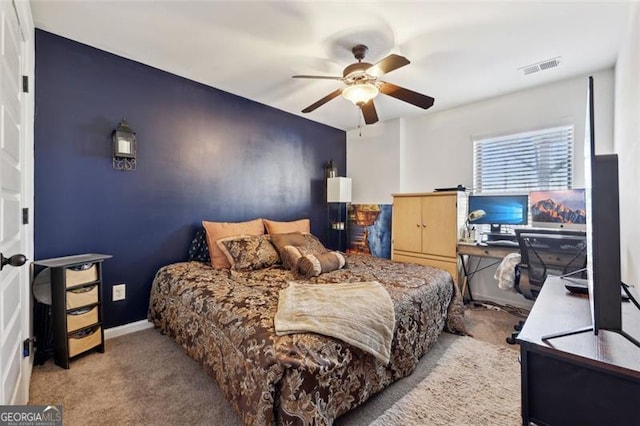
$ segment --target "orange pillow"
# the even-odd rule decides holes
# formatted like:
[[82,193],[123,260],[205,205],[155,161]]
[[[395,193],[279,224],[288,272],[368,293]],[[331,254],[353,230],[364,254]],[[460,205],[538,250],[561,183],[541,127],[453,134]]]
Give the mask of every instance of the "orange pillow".
[[219,269],[227,269],[232,266],[223,252],[216,243],[220,239],[233,236],[246,235],[260,235],[264,234],[264,227],[262,219],[260,218],[254,220],[245,222],[215,222],[201,221],[206,233],[212,267]]
[[296,232],[305,233],[310,233],[310,219],[302,219],[294,221],[285,222],[271,221],[273,220],[263,219],[268,234],[283,234]]

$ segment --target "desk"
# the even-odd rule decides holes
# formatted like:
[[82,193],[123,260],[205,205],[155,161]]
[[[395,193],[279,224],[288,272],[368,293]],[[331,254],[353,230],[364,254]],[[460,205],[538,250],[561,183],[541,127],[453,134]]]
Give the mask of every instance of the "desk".
[[[469,298],[465,301],[472,301],[473,299],[469,283],[471,279],[476,273],[491,267],[498,265],[507,254],[520,252],[519,247],[477,245],[471,244],[457,243],[457,252],[462,264],[463,273],[461,289],[461,293],[464,299],[465,292],[469,292]],[[565,266],[575,258],[575,253],[554,249],[541,248],[538,255],[543,262],[552,270],[554,266],[560,269]],[[469,258],[473,257],[478,258],[478,262],[473,270],[469,270],[470,261],[465,262],[465,256]],[[483,258],[493,259],[494,261],[484,266],[480,267],[480,263]]]
[[[540,338],[551,333],[573,330],[591,324],[590,304],[587,296],[571,294],[564,287],[564,282],[556,277],[548,277],[517,339],[521,349],[521,375],[522,425],[531,423],[552,425],[637,425],[640,418],[640,349],[616,333],[603,330],[597,336],[592,333],[585,333],[563,337],[544,342]],[[622,306],[623,314],[623,330],[640,340],[640,312],[631,303],[623,302]]]
[[[464,299],[467,290],[469,294],[468,302],[473,300],[471,289],[469,284],[470,280],[476,273],[500,263],[505,256],[510,253],[519,252],[518,247],[490,246],[484,246],[459,243],[457,246],[457,252],[461,262],[463,273],[461,289],[461,293]],[[473,271],[469,270],[470,262],[465,262],[465,257],[469,258],[474,257],[478,258],[478,262]],[[495,259],[491,264],[480,267],[480,261],[484,258]]]

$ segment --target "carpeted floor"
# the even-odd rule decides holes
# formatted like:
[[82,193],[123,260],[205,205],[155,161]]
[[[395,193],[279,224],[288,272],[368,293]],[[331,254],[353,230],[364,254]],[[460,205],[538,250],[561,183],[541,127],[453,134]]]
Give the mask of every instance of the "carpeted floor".
[[[32,404],[62,404],[65,424],[184,424],[239,425],[239,419],[222,396],[215,382],[170,339],[151,329],[107,341],[105,354],[93,353],[73,361],[69,371],[54,365],[50,359],[45,365],[34,367],[30,391]],[[433,418],[447,420],[452,407],[466,407],[464,411],[473,413],[473,407],[485,407],[490,400],[502,398],[504,393],[519,406],[519,370],[517,366],[517,346],[510,346],[503,342],[518,318],[504,312],[473,307],[466,312],[466,324],[474,339],[444,333],[428,354],[421,360],[413,374],[397,382],[359,407],[339,418],[336,423],[340,425],[363,425],[371,423],[394,411],[409,412],[412,418],[419,418],[421,414],[410,411],[418,406],[430,411]],[[510,378],[516,388],[506,392],[501,388],[478,389],[477,383],[508,383]],[[475,424],[509,424],[514,410],[501,402],[497,405],[506,411],[496,422]],[[494,370],[491,360],[506,359],[513,361],[511,367]],[[471,347],[461,352],[474,355],[465,358],[459,354],[461,341],[470,341]],[[480,373],[493,377],[498,370],[507,375],[497,381],[481,377]],[[426,400],[423,388],[435,390]],[[410,403],[412,399],[423,400],[423,404]],[[456,376],[442,375],[447,371],[454,371]],[[454,365],[452,361],[465,360]],[[451,391],[450,396],[443,389]]]
[[520,424],[519,364],[515,351],[468,337],[462,337],[455,340],[438,361],[438,365],[417,385],[406,395],[372,423],[372,426],[387,426],[392,425],[413,426],[428,425],[432,426],[465,425],[509,426]]

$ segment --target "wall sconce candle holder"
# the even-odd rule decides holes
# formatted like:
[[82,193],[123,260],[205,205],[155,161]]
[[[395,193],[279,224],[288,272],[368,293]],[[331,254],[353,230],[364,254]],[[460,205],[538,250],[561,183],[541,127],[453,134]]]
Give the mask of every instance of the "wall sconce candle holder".
[[113,145],[113,168],[117,170],[132,171],[136,169],[136,153],[137,149],[136,134],[129,126],[126,120],[124,118],[112,133]]
[[325,179],[337,177],[337,166],[336,166],[334,161],[330,160],[325,166]]

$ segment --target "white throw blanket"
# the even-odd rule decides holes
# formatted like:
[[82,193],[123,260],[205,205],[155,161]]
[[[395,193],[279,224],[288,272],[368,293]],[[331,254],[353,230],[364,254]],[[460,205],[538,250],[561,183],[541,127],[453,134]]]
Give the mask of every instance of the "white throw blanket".
[[494,277],[498,282],[498,287],[503,290],[508,291],[514,291],[515,283],[515,268],[521,261],[521,257],[520,253],[508,253],[503,259],[497,269]]
[[291,282],[286,289],[280,290],[278,308],[274,321],[277,335],[312,332],[337,338],[373,355],[386,365],[390,359],[391,344],[395,327],[395,315],[392,301],[388,293],[379,282],[367,282],[332,284],[302,284]]

